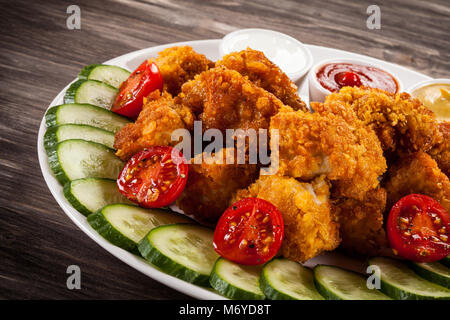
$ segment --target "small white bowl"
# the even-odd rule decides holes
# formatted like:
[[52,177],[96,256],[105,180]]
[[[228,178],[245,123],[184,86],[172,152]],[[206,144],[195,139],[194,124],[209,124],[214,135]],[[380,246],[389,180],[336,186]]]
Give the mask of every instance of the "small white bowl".
[[442,83],[443,84],[450,84],[450,79],[442,78],[438,78],[440,79],[433,79],[422,81],[408,88],[407,93],[412,94],[413,91],[419,88],[429,85],[438,83],[438,84]]
[[[435,84],[450,84],[450,79],[446,78],[441,78],[437,79],[433,79],[422,81],[408,88],[406,92],[410,94],[414,97],[413,92],[417,89],[430,85]],[[435,109],[428,107],[430,106],[425,106],[427,107],[434,112],[436,116],[436,120],[439,122],[443,122],[448,121],[448,115],[445,114],[445,112],[443,116],[440,112],[440,110],[433,110]]]
[[248,47],[252,49],[261,51],[273,62],[277,65],[289,76],[291,80],[295,82],[305,75],[312,66],[313,60],[310,50],[302,43],[294,38],[282,33],[270,30],[252,28],[254,29],[243,29],[227,34],[222,40],[219,48],[221,56],[234,52],[244,50]]
[[396,92],[401,92],[403,89],[403,85],[399,78],[398,78],[391,72],[385,68],[379,66],[375,64],[359,60],[347,59],[330,59],[326,60],[323,60],[318,63],[312,67],[310,71],[308,76],[309,96],[309,100],[317,102],[323,102],[328,95],[331,94],[331,91],[323,87],[319,82],[316,75],[318,70],[323,66],[327,64],[334,63],[349,63],[362,65],[367,66],[375,67],[384,71],[388,73],[394,77],[397,82],[398,86],[398,91]]

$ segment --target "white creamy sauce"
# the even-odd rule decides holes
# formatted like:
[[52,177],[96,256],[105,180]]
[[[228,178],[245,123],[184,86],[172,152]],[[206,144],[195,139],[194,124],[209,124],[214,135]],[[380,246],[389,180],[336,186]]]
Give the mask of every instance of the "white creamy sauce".
[[246,29],[228,35],[224,37],[221,49],[223,54],[227,54],[232,52],[244,50],[248,47],[252,49],[262,51],[266,56],[270,60],[278,66],[294,81],[307,72],[312,63],[312,58],[310,52],[302,43],[287,35],[280,33],[262,29]]

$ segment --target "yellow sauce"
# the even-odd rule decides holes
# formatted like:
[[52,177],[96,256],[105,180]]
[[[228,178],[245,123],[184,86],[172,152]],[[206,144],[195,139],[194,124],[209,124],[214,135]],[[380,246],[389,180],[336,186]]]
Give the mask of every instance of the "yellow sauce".
[[431,84],[417,89],[412,92],[412,96],[420,100],[422,103],[424,105],[435,113],[437,121],[441,122],[446,121],[450,121],[450,84],[441,84],[437,83],[435,84]]

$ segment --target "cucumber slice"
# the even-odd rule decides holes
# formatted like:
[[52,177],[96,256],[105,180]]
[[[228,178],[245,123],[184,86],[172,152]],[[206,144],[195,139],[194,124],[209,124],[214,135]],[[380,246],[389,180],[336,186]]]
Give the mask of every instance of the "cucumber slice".
[[121,129],[125,125],[132,122],[131,120],[116,114],[110,111],[93,105],[85,104],[64,104],[52,107],[47,111],[45,116],[46,122],[46,126],[49,127],[67,124],[81,124],[88,125],[110,131],[114,133]]
[[105,83],[95,80],[79,79],[70,86],[67,90],[64,97],[64,103],[92,104],[109,110],[113,103],[118,91],[118,89]]
[[86,125],[65,124],[67,125],[56,126],[48,128],[44,136],[44,146],[48,153],[55,148],[58,143],[66,140],[73,139],[79,139],[96,142],[104,145],[110,148],[113,148],[114,142],[114,133],[98,128]]
[[107,240],[113,244],[131,252],[139,255],[138,244],[150,230],[158,226],[176,223],[188,223],[193,221],[185,217],[167,210],[155,209],[146,209],[131,205],[121,204],[112,204],[106,206],[94,213],[89,215],[87,219],[88,223],[101,235]]
[[313,269],[315,285],[318,291],[328,300],[392,300],[377,289],[369,289],[367,286],[366,278],[363,276],[354,272],[343,269],[335,266],[318,265]]
[[442,286],[450,289],[450,269],[443,265],[437,262],[433,263],[418,263],[412,262],[410,265],[413,270],[419,275],[425,279],[435,283]]
[[445,258],[439,261],[439,263],[440,263],[450,268],[450,255]]
[[76,140],[66,140],[58,143],[54,150],[49,153],[49,164],[57,179],[63,185],[70,181],[90,177],[116,179],[118,176],[124,164],[120,159],[116,157],[113,150],[103,145],[93,142],[74,139]]
[[83,79],[96,80],[103,82],[116,88],[119,88],[122,82],[123,82],[128,78],[131,73],[124,69],[117,66],[98,64],[93,64],[84,67],[79,74],[79,79]]
[[120,203],[133,204],[128,199],[119,192],[116,180],[97,178],[85,178],[83,179],[79,179],[69,182],[64,185],[64,195],[71,205],[81,213],[85,215],[88,215],[100,209],[109,204]]
[[261,274],[262,266],[250,266],[240,265],[220,257],[215,264],[211,274],[210,281],[211,286],[221,294],[231,299],[242,300],[264,300],[265,296],[260,287],[259,279]]
[[406,266],[408,265],[393,259],[381,257],[377,257],[369,260],[369,264],[378,266],[381,271],[381,291],[393,298],[404,300],[440,299],[446,300],[450,299],[450,290],[448,289],[423,279]]
[[213,230],[198,225],[188,224],[174,224],[172,225],[160,226],[150,231],[140,242],[138,248],[142,256],[147,260],[167,273],[188,282],[204,286],[207,286],[211,271],[218,256],[213,247]]
[[267,298],[274,300],[323,300],[324,298],[320,295],[315,286],[313,272],[309,269],[296,262],[285,259],[278,258],[271,261],[265,265],[262,271],[260,280],[261,288]]

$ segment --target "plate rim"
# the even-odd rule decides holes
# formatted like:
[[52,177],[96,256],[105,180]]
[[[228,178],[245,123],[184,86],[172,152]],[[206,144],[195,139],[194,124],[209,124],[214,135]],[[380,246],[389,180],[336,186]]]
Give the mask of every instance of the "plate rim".
[[[46,109],[40,123],[37,140],[37,150],[40,169],[47,187],[59,206],[75,225],[91,238],[95,243],[120,260],[132,268],[140,272],[158,282],[172,289],[194,298],[218,300],[227,299],[209,288],[197,286],[167,274],[160,270],[155,266],[150,264],[142,258],[134,255],[110,243],[102,237],[84,221],[84,225],[82,219],[86,220],[86,217],[74,209],[67,201],[62,194],[62,186],[58,183],[51,170],[48,164],[47,155],[44,149],[43,142],[43,137],[46,129],[45,120],[45,114],[50,107],[57,105],[57,103],[63,96],[65,91],[76,78],[59,91]],[[200,45],[219,46],[221,39],[203,39],[205,40],[186,41],[164,44],[136,50],[108,60],[102,63],[107,64],[115,63],[115,61],[138,56],[150,50],[156,52],[172,46],[187,45],[193,46]],[[304,43],[308,48],[312,48],[316,50],[327,49],[346,55],[351,54],[358,58],[371,61],[375,63],[380,62],[385,65],[394,67],[407,72],[415,74],[425,80],[431,80],[429,76],[403,66],[365,55],[348,51]],[[303,83],[307,82],[306,76],[302,78]],[[54,188],[55,184],[60,190]],[[313,59],[314,64],[318,62]]]

